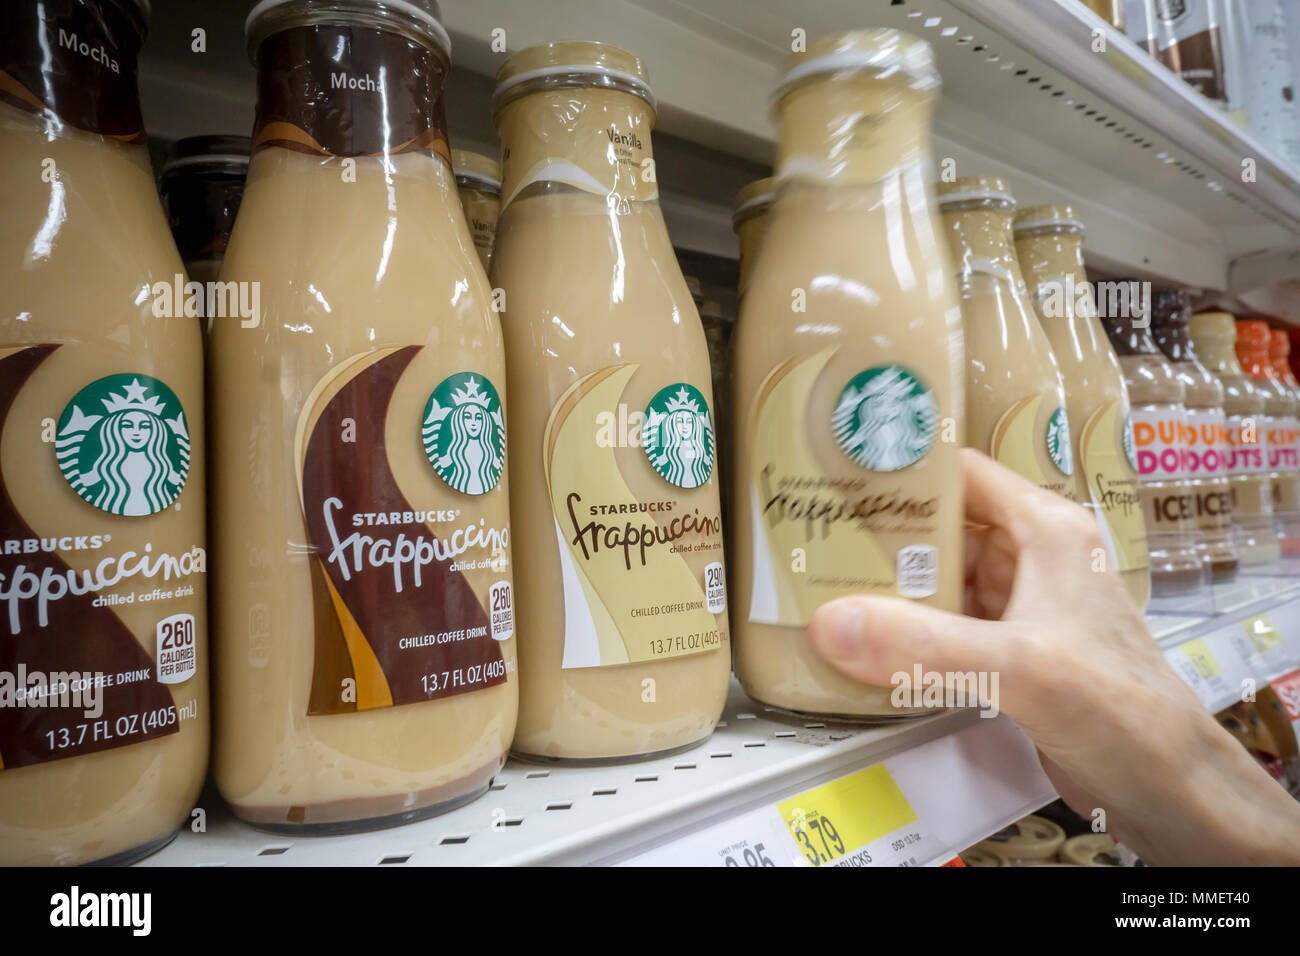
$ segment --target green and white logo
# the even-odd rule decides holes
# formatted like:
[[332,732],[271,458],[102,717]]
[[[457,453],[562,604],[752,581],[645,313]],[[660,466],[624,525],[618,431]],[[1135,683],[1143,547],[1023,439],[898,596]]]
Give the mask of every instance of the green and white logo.
[[1134,431],[1131,416],[1130,414],[1126,414],[1123,425],[1122,434],[1122,443],[1124,452],[1134,472],[1139,471],[1136,453]]
[[453,489],[469,495],[483,495],[498,485],[504,465],[505,431],[501,402],[497,390],[487,378],[476,373],[462,372],[449,377],[435,388],[426,405],[422,431],[423,447],[437,474]]
[[937,404],[933,394],[916,375],[899,365],[883,365],[866,369],[850,379],[842,391],[831,419],[832,431],[839,446],[854,462],[869,470],[887,472],[899,470],[917,462],[930,450],[936,438],[938,421]]
[[1072,475],[1074,465],[1070,429],[1066,407],[1058,407],[1053,413],[1049,421],[1046,433],[1046,444],[1049,455],[1056,466],[1062,473],[1068,476]]
[[707,402],[699,390],[688,383],[676,383],[659,390],[647,406],[643,434],[645,451],[652,465],[665,480],[681,488],[697,488],[709,480],[715,457],[715,437]]
[[66,407],[58,424],[55,447],[57,461],[64,477],[79,496],[96,507],[115,515],[142,516],[160,512],[177,499],[186,481],[190,462],[191,442],[181,401],[165,383],[146,375],[129,373],[106,376],[81,389]]

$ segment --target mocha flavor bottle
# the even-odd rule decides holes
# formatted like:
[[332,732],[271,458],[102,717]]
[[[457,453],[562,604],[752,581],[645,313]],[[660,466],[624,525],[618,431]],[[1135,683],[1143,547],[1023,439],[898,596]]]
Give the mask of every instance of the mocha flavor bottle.
[[[748,695],[764,704],[793,712],[885,721],[927,713],[913,698],[852,680],[825,662],[809,643],[806,628],[815,609],[829,600],[856,594],[894,595],[954,612],[961,608],[963,502],[958,452],[962,441],[964,363],[959,307],[928,180],[931,118],[940,85],[929,44],[893,30],[864,30],[828,37],[790,58],[776,96],[779,132],[776,162],[777,195],[737,326],[733,358],[736,465],[732,471],[735,670]],[[791,310],[792,295],[806,295],[806,311]]]
[[1003,180],[986,177],[964,177],[937,185],[943,230],[955,265],[961,296],[967,363],[966,403],[967,443],[1041,487],[1074,500],[1081,500],[1081,490],[1075,483],[1071,429],[1059,367],[1049,341],[1036,315],[1014,250],[1012,224],[1016,204]]
[[515,547],[529,558],[519,569],[521,702],[514,751],[537,760],[598,762],[631,759],[680,750],[706,740],[719,718],[729,685],[730,653],[717,461],[718,436],[705,334],[675,256],[658,203],[652,148],[654,100],[643,63],[630,53],[601,43],[573,42],[528,48],[509,58],[498,72],[493,111],[503,145],[503,195],[492,280],[504,293],[509,388],[524,398],[509,410]]
[[1223,385],[1200,361],[1192,346],[1189,327],[1191,317],[1188,292],[1180,289],[1160,289],[1153,292],[1151,326],[1152,335],[1185,388],[1184,406],[1188,417],[1186,471],[1194,497],[1197,527],[1204,534],[1214,582],[1226,582],[1235,579],[1238,565],[1227,468],[1228,450]]
[[0,866],[128,862],[168,842],[190,814],[205,774],[209,735],[202,350],[199,325],[170,294],[183,270],[155,189],[136,90],[136,63],[147,25],[147,4],[128,0],[51,0],[39,4],[5,3],[0,21],[0,585]]
[[1075,497],[1094,513],[1113,564],[1138,607],[1145,608],[1151,594],[1145,524],[1137,487],[1138,475],[1131,457],[1132,427],[1128,394],[1120,364],[1099,322],[1083,259],[1084,226],[1069,205],[1028,207],[1017,214],[1014,224],[1015,249],[1040,323],[1060,367],[1071,426],[1071,442],[1074,458]]
[[1108,285],[1123,289],[1125,294],[1107,304],[1100,317],[1124,372],[1131,404],[1134,461],[1139,475],[1139,492],[1146,521],[1153,597],[1164,597],[1193,591],[1209,581],[1210,571],[1204,535],[1198,529],[1195,494],[1188,475],[1189,425],[1185,407],[1186,387],[1151,337],[1149,304],[1142,299],[1140,282],[1125,279]]
[[441,91],[448,64],[448,40],[430,0],[382,8],[369,3],[287,0],[259,4],[247,26],[258,75],[258,107],[247,189],[224,262],[222,281],[260,284],[262,313],[254,327],[217,319],[211,340],[212,394],[221,396],[213,434],[226,453],[215,473],[218,715],[214,771],[220,791],[241,818],[265,828],[305,832],[351,831],[418,818],[456,806],[484,791],[504,760],[516,714],[511,532],[508,512],[505,362],[501,332],[486,279],[465,227],[446,142]]
[[1265,425],[1265,398],[1243,371],[1236,354],[1236,328],[1233,315],[1222,312],[1207,312],[1193,315],[1190,325],[1193,346],[1207,368],[1223,384],[1228,477],[1234,523],[1238,531],[1237,549],[1241,565],[1265,564],[1279,559],[1280,550],[1273,519],[1272,485],[1267,464],[1267,431]]

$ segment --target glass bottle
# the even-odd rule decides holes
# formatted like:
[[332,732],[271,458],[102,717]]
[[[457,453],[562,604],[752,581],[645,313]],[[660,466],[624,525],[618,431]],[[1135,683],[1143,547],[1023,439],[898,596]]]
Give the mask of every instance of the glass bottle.
[[1270,330],[1264,321],[1255,319],[1237,321],[1236,353],[1243,370],[1257,389],[1265,395],[1264,420],[1261,430],[1261,440],[1272,489],[1273,515],[1283,556],[1300,553],[1300,464],[1297,460],[1294,438],[1300,405],[1278,375],[1272,363]]
[[510,409],[516,546],[529,557],[519,570],[521,702],[514,752],[538,760],[601,762],[645,757],[695,746],[710,736],[726,701],[730,663],[714,405],[705,333],[674,254],[659,206],[651,143],[655,104],[643,63],[623,50],[599,43],[557,43],[526,49],[509,58],[498,72],[493,112],[503,146],[503,198],[493,270],[493,283],[504,291],[509,388],[528,398]]
[[448,810],[484,792],[501,765],[513,731],[517,702],[506,453],[504,348],[489,288],[464,224],[446,140],[441,87],[448,68],[448,41],[433,0],[379,6],[360,0],[285,0],[258,5],[246,27],[258,77],[258,108],[247,187],[222,268],[222,281],[260,288],[261,313],[253,324],[216,318],[210,346],[215,442],[227,452],[215,470],[217,728],[214,771],[219,790],[240,817],[263,828],[294,832],[338,832],[390,825]]
[[734,355],[736,463],[733,473],[733,565],[737,675],[751,698],[788,711],[882,721],[926,712],[911,699],[891,699],[891,689],[853,681],[824,661],[809,644],[805,628],[818,605],[853,593],[900,596],[955,612],[962,606],[962,481],[957,453],[962,441],[964,361],[959,308],[928,178],[930,123],[939,85],[929,44],[893,30],[864,30],[827,37],[790,58],[776,96],[780,130],[776,165],[777,195],[737,323]]
[[500,166],[494,159],[477,153],[461,150],[451,150],[453,169],[467,225],[485,272],[490,270],[499,213],[501,182]]

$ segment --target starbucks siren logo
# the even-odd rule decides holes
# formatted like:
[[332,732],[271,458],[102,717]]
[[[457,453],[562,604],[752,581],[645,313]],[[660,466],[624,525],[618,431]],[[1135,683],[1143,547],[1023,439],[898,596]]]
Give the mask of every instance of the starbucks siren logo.
[[117,374],[99,379],[77,393],[61,415],[56,438],[56,457],[62,474],[79,496],[96,507],[115,515],[138,516],[156,514],[177,499],[186,481],[190,461],[191,443],[181,402],[167,384],[142,374]]
[[423,445],[427,456],[437,473],[450,487],[465,494],[480,495],[492,490],[498,483],[504,466],[505,430],[500,399],[496,389],[486,377],[474,373],[462,372],[449,377],[434,389],[426,405],[422,433]]
[[1139,471],[1136,455],[1134,431],[1132,423],[1131,415],[1126,415],[1124,420],[1122,432],[1122,441],[1123,449],[1130,465],[1135,472]]
[[898,365],[883,365],[866,369],[852,378],[843,389],[831,418],[832,431],[839,446],[857,464],[870,470],[885,472],[900,470],[917,462],[930,450],[936,438],[938,417],[935,396],[915,375]]
[[1065,407],[1058,407],[1053,413],[1049,421],[1046,434],[1046,444],[1049,455],[1059,470],[1068,477],[1073,474],[1073,456],[1068,417]]
[[643,434],[645,451],[652,465],[663,478],[676,486],[689,489],[701,486],[709,479],[715,456],[715,436],[706,400],[699,390],[687,383],[677,383],[659,390],[647,406]]

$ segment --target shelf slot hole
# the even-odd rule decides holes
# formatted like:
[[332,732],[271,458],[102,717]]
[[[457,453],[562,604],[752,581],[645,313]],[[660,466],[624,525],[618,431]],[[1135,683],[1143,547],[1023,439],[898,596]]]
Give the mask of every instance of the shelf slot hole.
[[825,724],[820,722],[811,722],[804,725],[805,729],[823,729],[825,726]]
[[796,733],[793,731],[779,731],[775,732],[773,736],[777,738],[792,738],[796,737]]
[[634,782],[640,783],[645,782],[658,782],[658,775],[647,775],[645,776],[641,776],[634,778]]
[[412,855],[408,853],[407,854],[386,856],[379,860],[379,865],[396,865],[406,863]]
[[679,764],[674,766],[673,770],[692,770],[697,769],[697,765],[693,763],[687,764]]
[[256,854],[259,856],[273,856],[282,855],[290,849],[289,845],[281,846],[269,846],[262,849]]
[[546,811],[564,811],[572,809],[572,802],[563,802],[561,803],[555,803],[547,804],[545,808]]
[[465,844],[469,841],[470,836],[466,834],[460,835],[448,835],[441,838],[438,845],[461,845]]
[[617,789],[600,789],[592,791],[592,796],[612,796],[617,793]]
[[549,777],[550,771],[546,770],[541,771],[535,771],[527,773],[526,779],[537,779]]
[[752,741],[750,742],[745,742],[744,745],[745,748],[760,748],[765,747],[765,741]]
[[715,752],[710,754],[710,759],[719,759],[730,758],[733,756],[731,752]]

